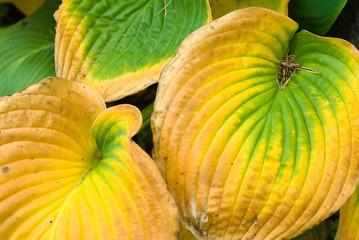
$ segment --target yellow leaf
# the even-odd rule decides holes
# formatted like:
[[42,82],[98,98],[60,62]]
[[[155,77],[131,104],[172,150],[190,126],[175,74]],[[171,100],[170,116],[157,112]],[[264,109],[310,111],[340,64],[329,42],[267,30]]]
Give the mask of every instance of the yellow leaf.
[[238,9],[242,9],[248,7],[260,7],[269,9],[274,10],[283,14],[287,15],[288,13],[288,4],[289,0],[209,0],[210,5],[212,11],[213,19],[216,19],[230,12]]
[[11,3],[15,6],[22,12],[27,16],[31,15],[34,12],[46,1],[44,0],[0,0],[0,3]]
[[62,79],[53,77],[45,79],[34,85],[11,96],[0,98],[0,234],[3,239],[119,239],[175,239],[178,231],[178,219],[176,206],[159,171],[151,158],[135,143],[130,139],[141,126],[141,115],[138,109],[129,105],[121,105],[106,109],[102,97],[91,87]]
[[340,210],[340,213],[339,224],[335,239],[338,240],[357,240],[359,237],[359,208],[358,210],[359,202],[359,189],[358,187],[352,196],[351,196]]
[[263,8],[247,8],[232,12],[198,29],[183,42],[175,56],[166,66],[161,75],[152,117],[152,128],[154,135],[154,157],[164,174],[169,187],[179,207],[182,225],[191,231],[200,239],[291,239],[319,223],[341,207],[358,184],[359,152],[359,52],[354,46],[343,40],[322,37],[303,31],[296,33],[298,25],[285,15]]

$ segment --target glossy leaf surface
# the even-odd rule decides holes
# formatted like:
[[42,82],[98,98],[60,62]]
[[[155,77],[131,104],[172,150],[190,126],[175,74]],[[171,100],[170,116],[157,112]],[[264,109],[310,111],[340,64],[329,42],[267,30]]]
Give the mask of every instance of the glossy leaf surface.
[[104,97],[105,101],[112,101],[137,92],[158,81],[159,74],[169,59],[173,56],[179,45],[186,36],[210,20],[209,11],[207,0],[178,0],[174,1],[152,0],[110,1],[78,0],[65,0],[55,15],[58,25],[55,46],[55,57],[57,76],[91,85]]
[[[358,184],[359,111],[358,107],[359,79],[359,54],[357,49],[347,42],[337,39],[323,38],[304,31],[295,35],[297,24],[285,16],[270,10],[255,8],[249,8],[231,13],[199,29],[184,41],[176,55],[166,67],[161,76],[152,119],[155,159],[165,175],[169,187],[179,206],[183,224],[201,238],[218,239],[290,239],[317,224],[341,207]],[[295,55],[295,63],[306,69],[297,69],[283,88],[278,87],[282,71],[279,63],[285,58],[289,47],[289,55]]]
[[60,0],[48,0],[37,12],[14,25],[0,31],[0,96],[12,94],[39,81],[44,78],[50,76],[55,75],[54,52],[55,26],[55,21],[52,15],[59,5]]
[[175,239],[178,231],[178,223],[177,210],[157,167],[148,155],[130,139],[139,130],[141,123],[141,115],[138,109],[130,105],[120,105],[106,110],[102,97],[92,88],[85,85],[58,78],[49,78],[9,97],[0,98],[0,236],[4,239],[163,239]]
[[288,10],[287,9],[289,0],[209,0],[209,1],[211,8],[213,19],[216,19],[230,12],[238,9],[242,9],[248,7],[260,7],[269,9],[274,10],[283,14],[287,14]]
[[322,35],[328,32],[328,31],[337,18],[341,11],[344,7],[347,1],[345,0],[291,0],[288,5],[289,11],[289,16],[296,21],[297,21],[302,29],[305,29],[314,33]]

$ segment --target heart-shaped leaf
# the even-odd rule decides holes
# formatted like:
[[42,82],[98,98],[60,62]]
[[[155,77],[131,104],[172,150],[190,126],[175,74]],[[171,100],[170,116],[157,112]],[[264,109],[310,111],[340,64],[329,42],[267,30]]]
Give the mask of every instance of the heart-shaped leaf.
[[48,0],[37,12],[14,25],[0,31],[0,95],[8,95],[16,92],[35,83],[44,78],[50,76],[55,75],[54,57],[55,21],[52,16],[54,12],[59,6],[60,0]]
[[168,64],[161,75],[152,121],[155,159],[165,173],[166,179],[180,209],[182,223],[199,237],[214,239],[290,239],[310,228],[340,208],[358,184],[359,144],[359,52],[350,43],[337,39],[323,38],[304,31],[295,35],[297,24],[287,17],[274,11],[258,8],[248,8],[233,12],[197,30],[183,42],[174,58]]
[[216,19],[230,12],[238,9],[242,9],[248,7],[260,7],[274,10],[283,14],[287,14],[288,10],[288,4],[289,0],[209,0],[210,5],[211,7],[213,19]]
[[120,105],[106,110],[102,97],[92,88],[85,85],[58,78],[48,78],[19,93],[0,99],[0,236],[4,239],[163,239],[176,239],[178,228],[177,208],[156,165],[148,155],[130,139],[141,126],[141,115],[138,109],[130,105]]
[[288,5],[289,11],[289,16],[300,24],[300,28],[308,30],[314,33],[322,35],[328,32],[331,27],[346,4],[347,0],[291,0]]
[[57,76],[91,85],[104,97],[105,101],[112,101],[137,92],[158,81],[158,77],[164,66],[173,55],[184,38],[193,31],[206,23],[210,20],[209,8],[207,0],[143,0],[121,1],[73,0],[65,0],[55,15],[57,22],[55,49],[55,57]]
[[357,188],[357,189],[340,210],[339,226],[337,232],[335,239],[338,240],[355,240],[359,238],[359,230],[358,232],[359,226],[359,188]]

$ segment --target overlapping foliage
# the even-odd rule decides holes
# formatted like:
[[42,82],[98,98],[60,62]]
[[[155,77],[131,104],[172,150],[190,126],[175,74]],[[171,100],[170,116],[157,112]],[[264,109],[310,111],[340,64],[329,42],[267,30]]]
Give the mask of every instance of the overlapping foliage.
[[158,81],[158,77],[163,67],[173,55],[184,38],[194,30],[208,22],[210,18],[207,0],[187,0],[167,2],[162,0],[120,1],[111,2],[84,0],[65,0],[55,15],[57,21],[55,49],[55,57],[57,76],[91,85],[104,97],[105,101],[113,101],[135,93]]
[[273,1],[264,0],[210,0],[214,19],[216,19],[232,11],[249,7],[261,7],[274,10],[281,13],[288,15],[298,23],[301,29],[305,29],[317,34],[325,34],[330,28],[347,2],[346,0],[271,0]]
[[[358,128],[359,53],[356,48],[344,40],[320,37],[304,30],[298,33],[298,24],[286,16],[288,12],[299,24],[299,28],[322,34],[328,30],[345,4],[346,0],[316,1],[296,0],[257,1],[245,0],[177,0],[120,1],[63,0],[61,5],[54,0],[47,0],[44,6],[33,15],[0,33],[0,95],[11,94],[36,82],[41,78],[56,74],[60,78],[51,77],[13,95],[0,98],[0,238],[13,239],[178,239],[196,239],[189,231],[182,229],[179,235],[178,209],[182,226],[190,230],[199,239],[291,239],[322,221],[342,206],[359,183]],[[154,162],[131,138],[141,128],[141,115],[137,108],[127,104],[106,108],[104,101],[113,101],[136,93],[159,80],[161,74],[151,123],[154,136]],[[341,211],[342,216],[337,239],[355,239],[357,194],[354,194]],[[58,5],[55,15],[57,28],[50,19]],[[149,137],[149,131],[139,137]],[[152,104],[143,113],[151,111]],[[212,13],[215,20],[210,23]],[[161,176],[160,169],[168,185]]]
[[340,219],[338,231],[336,237],[337,240],[345,239],[350,240],[354,240],[359,238],[359,231],[358,233],[359,225],[359,213],[358,209],[359,199],[359,188],[358,188],[341,209],[340,212]]
[[55,75],[54,52],[55,28],[55,20],[51,17],[58,6],[61,0],[52,0],[46,2],[37,12],[12,26],[0,31],[0,96],[12,94],[20,90],[33,84],[46,77]]
[[178,231],[177,209],[157,168],[150,157],[130,139],[139,130],[141,123],[141,115],[137,108],[130,105],[119,105],[106,110],[102,97],[91,87],[58,78],[48,78],[12,96],[0,98],[0,236],[4,239],[115,239],[123,238],[132,239],[175,239]]

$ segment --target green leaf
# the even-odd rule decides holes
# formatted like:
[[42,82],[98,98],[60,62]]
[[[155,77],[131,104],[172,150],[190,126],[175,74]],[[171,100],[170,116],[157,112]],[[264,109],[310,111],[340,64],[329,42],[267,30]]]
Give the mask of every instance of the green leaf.
[[55,25],[55,21],[52,15],[58,7],[60,0],[48,0],[37,12],[14,25],[0,31],[0,95],[9,95],[33,84],[46,77],[55,75],[54,58],[54,47]]
[[305,29],[317,34],[322,35],[329,31],[330,28],[346,4],[347,0],[291,0],[288,5],[289,11],[289,16],[296,21],[299,25],[301,29]]
[[158,77],[162,69],[169,59],[173,56],[183,39],[196,29],[210,21],[209,8],[207,0],[142,0],[120,1],[74,0],[66,0],[60,7],[55,16],[57,23],[57,30],[55,46],[55,57],[57,76],[91,85],[104,97],[105,101],[113,101],[135,93],[158,81]]

